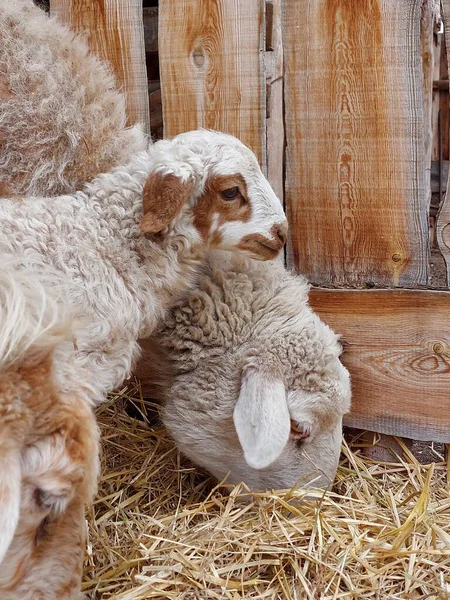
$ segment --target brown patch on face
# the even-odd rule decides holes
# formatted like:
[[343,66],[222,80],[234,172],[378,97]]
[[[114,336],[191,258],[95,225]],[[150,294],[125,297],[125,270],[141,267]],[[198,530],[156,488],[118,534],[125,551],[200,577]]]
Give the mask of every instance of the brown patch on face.
[[194,191],[195,184],[194,180],[183,181],[178,177],[172,174],[151,173],[146,182],[143,191],[143,210],[144,216],[140,223],[141,230],[145,233],[157,233],[163,230],[180,212],[184,203]]
[[[216,224],[218,228],[225,223],[232,221],[248,222],[251,217],[251,207],[248,201],[248,195],[246,183],[240,174],[226,176],[216,175],[209,178],[206,184],[204,193],[200,197],[194,210],[194,224],[204,242],[208,242],[211,247],[218,246],[223,238],[218,230],[212,231],[213,220],[217,214],[218,219]],[[239,187],[239,192],[235,199],[228,200],[224,199],[220,193],[235,187]]]
[[287,225],[275,225],[271,228],[270,232],[273,237],[272,240],[261,234],[251,234],[243,237],[237,247],[241,250],[248,251],[258,256],[264,260],[272,260],[277,257],[278,254],[285,244],[287,236]]

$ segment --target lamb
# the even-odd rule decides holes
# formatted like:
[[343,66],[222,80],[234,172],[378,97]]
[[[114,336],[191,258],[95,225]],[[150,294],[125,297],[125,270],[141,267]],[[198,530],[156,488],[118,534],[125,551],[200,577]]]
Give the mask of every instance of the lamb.
[[140,125],[126,127],[125,98],[116,88],[114,78],[109,68],[89,52],[86,42],[54,19],[49,18],[29,0],[0,0],[0,172],[0,194],[4,196],[15,194],[22,196],[51,196],[75,192],[99,174],[127,162],[132,154],[146,149],[148,143]]
[[[72,195],[53,198],[31,198],[18,201],[5,199],[0,202],[0,252],[25,257],[34,261],[38,270],[55,269],[68,287],[68,297],[76,319],[88,316],[90,323],[76,329],[77,364],[88,372],[92,390],[91,401],[98,403],[127,377],[139,351],[138,338],[149,336],[163,319],[166,311],[192,284],[207,248],[233,249],[261,260],[274,259],[286,241],[286,219],[278,199],[264,177],[252,152],[233,136],[205,130],[183,133],[171,140],[159,141],[147,150],[134,156],[127,165],[99,176],[82,191]],[[73,367],[69,364],[65,378]]]
[[[36,541],[57,527],[61,514],[68,509],[80,513],[86,503],[92,500],[97,481],[99,436],[95,418],[86,391],[82,387],[67,394],[56,382],[60,353],[68,354],[72,340],[72,323],[60,292],[58,278],[52,274],[37,274],[33,265],[20,263],[15,257],[0,255],[2,267],[0,274],[0,563],[0,594],[2,598],[36,598],[39,590],[47,597],[61,597],[59,593],[66,585],[67,572],[53,569],[52,561],[46,561],[47,568],[37,573],[33,568],[44,548]],[[78,532],[72,532],[73,548],[65,560],[71,564],[71,575],[78,568],[72,562],[80,563],[75,541],[82,547],[84,531],[78,527]],[[74,382],[82,374],[74,372]]]
[[[329,488],[335,476],[342,437],[342,417],[350,409],[350,384],[348,372],[340,362],[341,346],[337,337],[308,306],[308,285],[303,277],[291,275],[276,261],[263,264],[224,252],[211,251],[209,255],[208,266],[199,283],[171,312],[164,325],[153,337],[143,342],[144,354],[137,371],[147,393],[163,402],[162,419],[181,451],[195,463],[209,470],[220,481],[230,472],[227,483],[244,482],[253,489],[283,489],[295,486]],[[151,360],[156,344],[160,360]]]

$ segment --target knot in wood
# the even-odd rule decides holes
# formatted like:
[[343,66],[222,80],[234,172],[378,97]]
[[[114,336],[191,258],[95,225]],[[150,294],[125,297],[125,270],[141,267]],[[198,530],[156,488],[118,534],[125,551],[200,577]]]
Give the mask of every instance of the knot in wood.
[[444,344],[440,342],[437,342],[433,344],[433,350],[436,354],[440,355],[444,353],[445,352],[445,348]]
[[197,67],[203,67],[206,61],[206,56],[205,51],[202,45],[198,44],[193,48],[191,56],[194,63]]
[[401,255],[397,253],[396,253],[392,256],[392,260],[397,263],[401,261]]

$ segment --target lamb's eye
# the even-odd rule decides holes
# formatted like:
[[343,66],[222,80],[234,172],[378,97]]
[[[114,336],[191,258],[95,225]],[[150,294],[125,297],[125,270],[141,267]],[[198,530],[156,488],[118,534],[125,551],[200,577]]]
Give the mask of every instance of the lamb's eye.
[[222,191],[221,195],[224,200],[232,200],[234,199],[238,196],[239,192],[239,188],[240,187],[236,186]]

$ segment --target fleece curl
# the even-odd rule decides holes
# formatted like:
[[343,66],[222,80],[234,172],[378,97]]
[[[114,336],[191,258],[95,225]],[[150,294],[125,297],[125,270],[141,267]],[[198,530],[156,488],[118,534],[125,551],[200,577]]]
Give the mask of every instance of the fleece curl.
[[127,161],[133,153],[143,150],[148,144],[140,125],[126,128],[125,97],[115,87],[115,80],[109,68],[90,53],[84,40],[53,19],[48,17],[29,0],[0,0],[0,195],[42,195],[51,196],[76,191],[99,174]]

